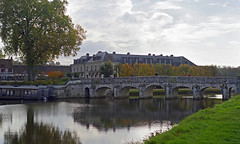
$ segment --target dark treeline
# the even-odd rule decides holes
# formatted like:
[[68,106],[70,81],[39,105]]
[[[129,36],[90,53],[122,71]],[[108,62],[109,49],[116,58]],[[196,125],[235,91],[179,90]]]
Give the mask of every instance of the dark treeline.
[[233,77],[240,76],[240,67],[235,68],[237,67],[224,66],[222,67],[217,67],[218,72],[218,76],[227,77]]

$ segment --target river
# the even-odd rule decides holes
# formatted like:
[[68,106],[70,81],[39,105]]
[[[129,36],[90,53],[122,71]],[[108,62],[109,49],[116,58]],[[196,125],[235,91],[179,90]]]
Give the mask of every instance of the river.
[[78,99],[55,101],[40,102],[22,101],[0,101],[0,143],[13,144],[72,144],[76,143],[89,144],[121,144],[131,142],[141,141],[153,132],[160,131],[165,131],[171,127],[171,125],[176,124],[187,116],[201,109],[213,106],[222,102],[217,95],[213,97],[206,98],[203,100],[194,100],[188,97],[169,100],[159,97],[160,98],[144,99],[119,99],[115,100],[99,99]]

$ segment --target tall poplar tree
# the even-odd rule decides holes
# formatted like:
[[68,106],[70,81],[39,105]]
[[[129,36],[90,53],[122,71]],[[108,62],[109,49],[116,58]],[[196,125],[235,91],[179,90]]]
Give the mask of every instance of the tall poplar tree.
[[106,77],[110,77],[113,73],[113,66],[110,60],[109,61],[105,61],[105,62],[100,68],[100,74],[103,74],[105,78]]
[[77,51],[80,50],[80,46],[85,38],[86,31],[79,25],[74,26],[70,17],[66,15],[66,7],[68,3],[66,0],[0,0],[0,35],[4,44],[4,48],[5,54],[11,55],[20,56],[23,61],[27,65],[28,69],[28,80],[34,80],[34,66],[44,64],[47,62],[53,60],[61,55],[68,56],[72,55],[76,55]]

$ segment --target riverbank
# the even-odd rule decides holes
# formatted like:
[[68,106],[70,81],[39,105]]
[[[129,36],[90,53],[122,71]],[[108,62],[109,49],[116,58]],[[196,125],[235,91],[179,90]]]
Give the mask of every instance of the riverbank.
[[[178,89],[178,95],[193,95],[192,89],[186,88],[181,88],[183,89]],[[217,88],[208,88],[204,90],[204,94],[221,94],[221,90]],[[163,89],[154,89],[153,91],[153,95],[157,96],[161,95],[165,95],[165,90]],[[139,95],[139,91],[136,89],[130,89],[129,91],[129,95],[132,96],[137,96]]]
[[213,108],[204,109],[194,114],[189,116],[185,119],[179,123],[179,125],[173,128],[169,131],[162,134],[159,134],[145,141],[146,144],[152,144],[175,143],[182,143],[186,144],[199,143],[240,143],[240,95],[238,95],[219,105],[217,105]]

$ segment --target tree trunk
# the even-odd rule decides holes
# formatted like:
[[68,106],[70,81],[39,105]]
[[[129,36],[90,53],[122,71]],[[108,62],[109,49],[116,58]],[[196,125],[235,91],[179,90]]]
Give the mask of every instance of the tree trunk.
[[35,79],[34,71],[34,67],[33,66],[29,66],[28,64],[27,74],[28,72],[28,81],[34,81]]

